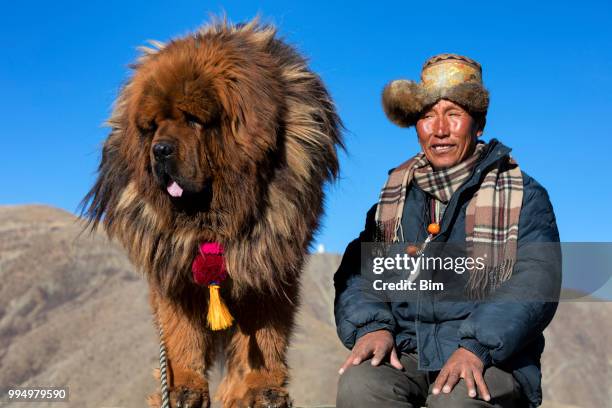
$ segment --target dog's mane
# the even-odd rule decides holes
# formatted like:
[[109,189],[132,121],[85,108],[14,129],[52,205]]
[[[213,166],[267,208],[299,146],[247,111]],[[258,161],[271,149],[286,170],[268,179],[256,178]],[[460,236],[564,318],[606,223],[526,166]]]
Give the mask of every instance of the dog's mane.
[[[323,208],[323,188],[325,183],[336,178],[338,173],[337,147],[342,146],[341,124],[332,101],[320,78],[308,68],[305,60],[291,47],[276,37],[275,27],[254,21],[235,26],[225,21],[214,21],[193,34],[193,38],[238,38],[272,56],[278,63],[284,105],[278,131],[282,146],[268,162],[265,176],[255,176],[249,183],[239,180],[227,187],[232,189],[225,213],[214,217],[195,214],[190,216],[172,214],[169,206],[143,191],[134,179],[133,165],[121,145],[128,128],[127,120],[132,83],[131,78],[122,88],[107,122],[112,131],[104,145],[97,182],[82,202],[82,212],[92,229],[102,223],[110,236],[119,239],[126,248],[131,259],[162,292],[171,297],[178,297],[191,283],[191,264],[205,229],[209,240],[221,240],[226,249],[226,263],[231,277],[233,294],[239,295],[248,289],[264,292],[282,293],[285,288],[295,283]],[[133,68],[137,69],[166,49],[166,45],[152,41],[153,47],[146,47]],[[250,189],[262,189],[262,203],[249,202]],[[246,220],[246,225],[236,225],[236,220]]]

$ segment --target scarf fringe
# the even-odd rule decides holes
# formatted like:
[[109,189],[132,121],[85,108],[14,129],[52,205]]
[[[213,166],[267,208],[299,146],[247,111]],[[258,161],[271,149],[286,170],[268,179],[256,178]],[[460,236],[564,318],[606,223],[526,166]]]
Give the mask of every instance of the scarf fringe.
[[499,287],[511,277],[515,263],[514,259],[505,259],[502,263],[492,267],[488,267],[483,271],[470,271],[467,287],[467,292],[469,299],[476,300],[483,300],[490,294]]

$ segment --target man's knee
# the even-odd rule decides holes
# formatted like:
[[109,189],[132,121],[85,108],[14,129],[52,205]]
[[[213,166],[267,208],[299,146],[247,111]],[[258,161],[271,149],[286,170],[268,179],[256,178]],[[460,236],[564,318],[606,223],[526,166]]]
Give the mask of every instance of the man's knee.
[[467,391],[467,387],[463,379],[460,380],[449,394],[441,393],[437,395],[430,394],[427,399],[428,408],[468,408],[472,407],[489,408],[497,407],[510,408],[523,408],[529,405],[524,396],[517,381],[510,373],[493,366],[487,369],[484,374],[484,379],[491,396],[491,401],[487,402],[478,398],[469,398]]
[[378,402],[391,398],[392,400],[394,393],[393,388],[393,384],[385,373],[387,367],[382,366],[376,367],[371,365],[369,360],[357,366],[352,366],[345,371],[340,377],[338,387],[336,405],[339,408],[352,407],[371,407]]
[[427,401],[427,408],[474,408],[478,407],[481,408],[486,407],[490,407],[484,401],[470,398],[466,396],[464,397],[454,397],[449,395],[443,394],[445,395],[430,396]]
[[427,408],[476,408],[493,407],[490,404],[482,400],[475,398],[470,398],[467,393],[467,388],[464,384],[462,379],[453,389],[449,394],[441,393],[436,395],[430,394],[427,399]]

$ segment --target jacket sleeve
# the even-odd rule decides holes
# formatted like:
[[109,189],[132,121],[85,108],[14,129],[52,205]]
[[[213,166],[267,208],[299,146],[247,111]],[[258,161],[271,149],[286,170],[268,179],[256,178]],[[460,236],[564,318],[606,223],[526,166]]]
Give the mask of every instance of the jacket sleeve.
[[532,179],[525,183],[523,202],[519,222],[519,235],[516,262],[512,277],[496,290],[491,299],[479,304],[459,328],[460,346],[471,351],[482,359],[486,366],[502,363],[520,350],[541,334],[552,319],[557,307],[561,283],[561,256],[558,231],[552,206],[546,190]]
[[347,348],[352,349],[357,339],[366,334],[373,331],[384,329],[394,332],[395,326],[395,320],[392,314],[389,303],[383,301],[379,298],[375,298],[371,292],[371,282],[361,275],[361,243],[373,241],[375,224],[374,220],[376,208],[376,204],[368,211],[365,228],[358,238],[354,240],[348,245],[339,268],[334,276],[335,295],[334,310],[337,332],[340,339]]

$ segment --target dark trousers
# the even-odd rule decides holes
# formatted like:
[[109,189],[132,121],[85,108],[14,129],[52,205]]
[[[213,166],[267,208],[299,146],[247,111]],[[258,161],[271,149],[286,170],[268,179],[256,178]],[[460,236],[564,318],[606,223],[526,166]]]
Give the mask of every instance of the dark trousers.
[[516,408],[528,406],[519,385],[511,374],[493,366],[485,370],[484,377],[492,399],[488,402],[477,398],[469,398],[464,380],[460,380],[450,393],[433,395],[431,391],[438,372],[417,371],[418,362],[416,354],[402,354],[401,359],[404,371],[398,370],[387,363],[374,367],[368,359],[358,366],[351,366],[340,377],[336,404],[337,408],[381,407],[400,408],[416,408],[425,406],[431,408],[465,408],[469,407],[496,408]]

